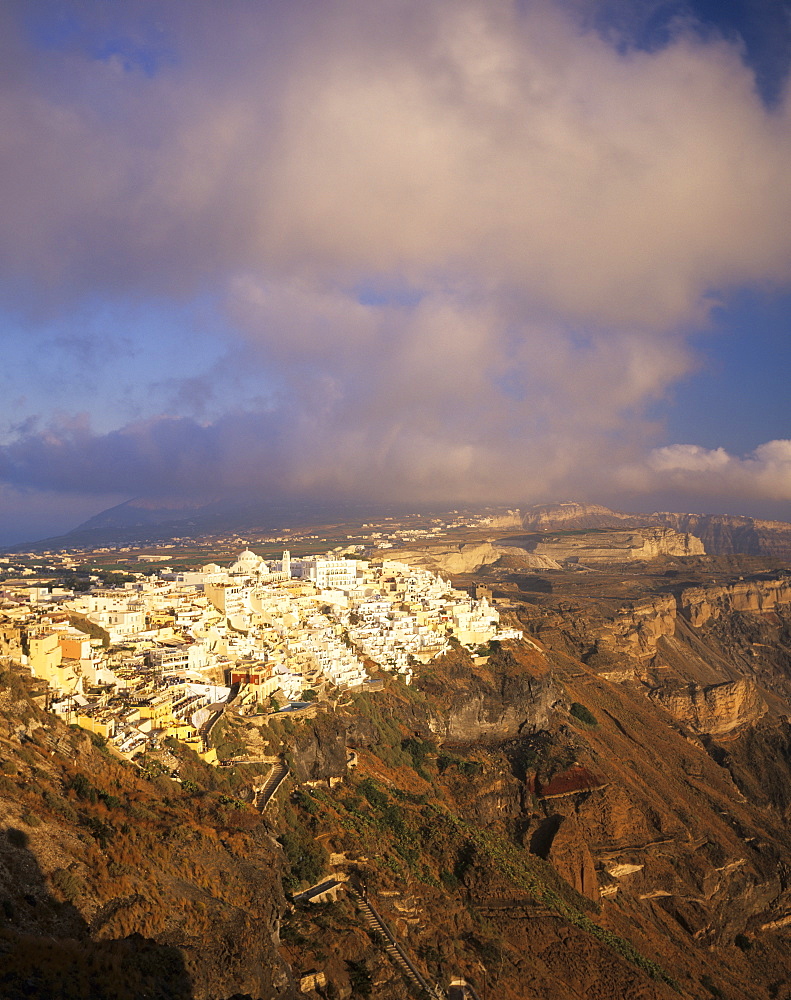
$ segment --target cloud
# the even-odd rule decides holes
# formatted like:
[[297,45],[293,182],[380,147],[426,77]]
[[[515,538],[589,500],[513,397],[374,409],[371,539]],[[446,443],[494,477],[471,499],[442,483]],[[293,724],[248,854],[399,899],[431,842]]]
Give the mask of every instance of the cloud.
[[644,462],[621,470],[619,478],[625,488],[641,493],[671,491],[697,497],[727,497],[743,500],[791,501],[791,440],[774,440],[760,445],[751,453],[744,456],[733,456],[722,449],[705,449],[694,445],[679,444],[658,448],[650,452]]
[[[531,500],[562,492],[593,497],[614,480],[640,492],[675,484],[689,493],[736,481],[778,497],[784,462],[761,449],[745,460],[680,445],[653,451],[663,432],[646,414],[695,363],[684,334],[704,323],[720,291],[737,285],[791,280],[791,110],[786,99],[767,109],[737,44],[683,30],[655,51],[621,50],[548,3],[394,0],[254,5],[232,0],[222,8],[196,0],[188,8],[156,6],[162,33],[145,59],[144,4],[119,8],[132,44],[103,50],[90,24],[69,43],[35,51],[20,26],[22,5],[10,5],[0,37],[0,159],[8,209],[0,226],[0,280],[8,307],[57,313],[87,302],[183,301],[211,296],[236,347],[218,385],[214,369],[159,372],[157,336],[142,331],[136,350],[151,355],[151,377],[140,382],[137,403],[106,432],[53,416],[9,438],[0,449],[0,477],[19,487],[99,494],[251,489],[285,495],[300,491],[378,498]],[[248,386],[258,378],[263,389],[254,401]]]
[[[246,409],[227,398],[224,414],[203,420],[159,414],[103,434],[92,430],[88,419],[24,425],[0,451],[0,477],[12,483],[80,492],[122,490],[134,494],[193,494],[255,490],[267,495],[293,495],[301,491],[336,497],[345,493],[364,499],[487,500],[535,499],[575,483],[589,490],[606,478],[610,465],[631,458],[655,428],[641,415],[646,399],[659,396],[689,363],[682,343],[667,345],[641,335],[571,335],[562,326],[527,322],[516,305],[448,293],[427,295],[411,305],[364,306],[348,298],[297,288],[261,287],[247,280],[237,286],[233,312],[251,340],[242,361],[253,370],[267,370],[266,402]],[[187,396],[204,393],[204,386],[187,377],[182,388]]]
[[[524,14],[512,3],[392,1],[384,4],[328,3],[303,23],[304,8],[269,19],[263,9],[232,3],[227,21],[200,3],[189,28],[174,14],[170,29],[189,55],[151,76],[78,51],[47,56],[55,66],[34,79],[12,77],[0,94],[0,134],[6,137],[4,186],[10,206],[0,250],[11,273],[40,274],[57,287],[140,287],[184,293],[199,283],[246,271],[298,275],[320,283],[357,280],[361,274],[401,272],[420,284],[454,281],[493,290],[518,287],[555,314],[602,324],[662,329],[701,315],[705,293],[732,282],[789,277],[791,236],[783,222],[791,208],[791,134],[786,106],[767,112],[735,45],[683,35],[660,51],[622,53],[544,4],[532,4]],[[244,30],[259,43],[242,45]]]

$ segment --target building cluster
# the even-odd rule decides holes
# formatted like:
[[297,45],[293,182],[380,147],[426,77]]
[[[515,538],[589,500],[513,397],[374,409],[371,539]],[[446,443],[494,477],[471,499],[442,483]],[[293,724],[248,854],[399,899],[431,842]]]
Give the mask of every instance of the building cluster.
[[0,609],[0,655],[17,657],[48,685],[51,709],[109,740],[129,758],[171,736],[207,753],[200,731],[220,703],[232,694],[241,711],[251,713],[277,711],[345,689],[361,689],[370,682],[370,661],[411,681],[415,668],[443,652],[452,637],[473,649],[494,639],[519,638],[520,631],[499,629],[499,614],[484,594],[471,597],[430,572],[391,560],[376,565],[342,552],[292,559],[287,550],[279,560],[267,561],[247,549],[227,568],[211,563],[193,571],[174,572],[162,567],[157,575],[141,575],[119,587],[96,587],[82,595],[30,586],[5,597]]

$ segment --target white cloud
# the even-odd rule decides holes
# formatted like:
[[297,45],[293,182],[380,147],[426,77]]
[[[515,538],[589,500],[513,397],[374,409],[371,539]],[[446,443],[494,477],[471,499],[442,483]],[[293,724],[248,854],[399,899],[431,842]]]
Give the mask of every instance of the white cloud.
[[760,445],[751,453],[744,456],[733,456],[721,448],[710,450],[692,445],[678,444],[653,450],[641,463],[622,468],[618,477],[622,486],[639,493],[673,491],[691,496],[710,497],[727,497],[735,499],[785,501],[791,500],[791,440],[775,440]]
[[[0,145],[9,210],[0,229],[0,274],[56,309],[79,295],[188,297],[208,292],[222,299],[229,324],[255,354],[268,395],[259,412],[235,420],[234,400],[206,426],[168,421],[146,408],[139,424],[75,443],[69,467],[84,453],[111,457],[123,444],[141,482],[171,476],[186,489],[214,461],[229,485],[269,483],[273,469],[281,483],[313,490],[345,486],[363,495],[532,499],[559,492],[592,495],[611,484],[613,468],[629,489],[741,490],[773,497],[785,495],[789,464],[777,441],[743,459],[678,444],[645,455],[662,433],[644,414],[692,365],[683,330],[705,321],[712,294],[735,284],[791,281],[791,113],[787,102],[768,112],[735,45],[680,35],[660,52],[620,52],[544,3],[392,0],[328,0],[320,5],[254,5],[230,0],[219,17],[215,4],[190,4],[190,16],[162,10],[183,52],[151,78],[75,51],[50,54],[39,76],[11,72],[0,85]],[[14,476],[45,485],[53,451],[30,435],[7,453]],[[410,289],[406,304],[360,305],[354,290],[376,283]],[[12,65],[22,43],[10,25],[3,38]],[[108,475],[86,463],[83,476],[110,490]],[[184,451],[183,480],[172,458]]]

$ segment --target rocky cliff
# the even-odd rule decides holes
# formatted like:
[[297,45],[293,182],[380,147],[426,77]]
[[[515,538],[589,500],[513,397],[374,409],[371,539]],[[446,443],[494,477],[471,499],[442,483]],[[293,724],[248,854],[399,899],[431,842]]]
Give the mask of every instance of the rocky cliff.
[[641,529],[648,526],[667,526],[680,533],[693,535],[702,541],[706,553],[717,556],[738,554],[777,559],[791,559],[791,524],[736,515],[657,512],[650,514],[633,514],[614,511],[600,505],[571,502],[543,504],[525,508],[522,518],[522,526],[529,531],[547,531],[593,529]]
[[691,588],[684,590],[680,597],[679,604],[681,612],[695,627],[700,627],[709,620],[734,611],[764,613],[772,611],[779,607],[791,605],[791,578],[783,577],[778,579],[747,582],[743,581],[728,585]]
[[535,555],[551,559],[559,563],[577,563],[585,565],[593,565],[653,560],[664,556],[681,557],[704,555],[703,545],[699,539],[689,534],[680,534],[672,529],[660,527],[650,527],[637,530],[611,531],[584,531],[562,534],[545,534],[526,538],[522,546]]
[[428,724],[432,732],[445,739],[462,742],[498,742],[520,735],[539,731],[547,727],[556,708],[565,702],[565,693],[558,685],[542,654],[521,644],[513,649],[503,650],[489,657],[486,664],[474,667],[459,667],[438,673],[436,668],[422,680],[421,688],[434,696],[434,702],[444,706],[442,711],[432,711]]
[[637,601],[624,608],[610,621],[602,624],[595,639],[598,651],[606,650],[629,655],[641,659],[655,656],[657,649],[657,644],[660,638],[674,635],[678,610],[677,600],[672,594]]
[[454,545],[442,544],[428,544],[420,547],[390,551],[381,558],[392,558],[445,575],[459,575],[473,573],[484,566],[495,564],[504,556],[517,560],[524,568],[539,569],[560,569],[560,564],[550,558],[533,553],[519,547],[499,545],[487,542]]
[[262,997],[275,996],[288,982],[288,968],[278,953],[280,917],[285,905],[281,881],[283,855],[257,813],[238,798],[231,782],[196,759],[184,764],[182,785],[168,778],[166,769],[152,760],[143,770],[113,757],[98,739],[36,708],[24,677],[7,668],[0,678],[0,993],[9,1000],[23,997],[170,998],[224,998],[240,992]]
[[534,505],[525,509],[522,516],[522,526],[528,530],[586,529],[604,528],[637,527],[651,522],[650,517],[616,512],[600,505],[579,503],[574,501]]
[[[514,609],[531,639],[495,645],[488,658],[474,658],[456,643],[439,659],[418,669],[412,686],[387,675],[378,693],[345,692],[308,719],[247,716],[231,708],[213,733],[220,755],[260,761],[215,769],[174,745],[131,765],[113,759],[97,740],[38,709],[23,672],[5,671],[0,680],[0,995],[9,999],[65,997],[61,983],[75,983],[76,996],[216,1000],[247,995],[261,1000],[369,996],[374,1000],[407,1000],[411,987],[369,927],[345,880],[357,878],[422,977],[444,989],[459,975],[501,1000],[540,996],[555,1000],[672,999],[778,1000],[788,982],[788,937],[791,920],[791,594],[786,576],[702,583],[703,571],[660,566],[652,572],[553,572],[550,585]],[[263,816],[250,807],[248,791],[268,774],[263,758],[285,760],[290,773]],[[338,900],[311,905],[297,894],[331,877]],[[488,571],[487,586],[521,575],[508,568]]]
[[707,552],[717,555],[744,554],[779,559],[791,559],[791,524],[783,522],[762,520],[744,516],[704,514],[683,514],[663,512],[655,514],[653,518],[678,530],[692,532],[703,540]]
[[697,732],[721,736],[760,719],[768,710],[767,703],[752,680],[741,679],[707,687],[691,684],[685,686],[657,688],[650,693],[651,698],[665,709],[675,719]]

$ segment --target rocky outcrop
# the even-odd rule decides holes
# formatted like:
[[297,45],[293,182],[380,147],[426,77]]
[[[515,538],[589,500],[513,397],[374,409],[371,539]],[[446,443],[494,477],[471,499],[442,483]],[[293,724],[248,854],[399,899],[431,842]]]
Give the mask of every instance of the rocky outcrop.
[[345,776],[347,767],[347,757],[346,748],[348,740],[346,728],[340,721],[328,715],[317,719],[313,724],[304,725],[297,731],[293,750],[292,769],[297,780],[303,782],[316,781]]
[[673,718],[698,732],[714,736],[721,736],[755,722],[767,712],[768,706],[753,682],[747,678],[707,687],[692,684],[682,687],[656,689],[650,693],[651,699],[662,706]]
[[500,555],[499,551],[490,542],[476,544],[469,544],[457,546],[431,546],[411,552],[399,552],[397,557],[411,564],[423,565],[435,571],[451,574],[461,574],[473,572],[483,566],[496,562]]
[[447,575],[469,574],[506,557],[511,565],[516,559],[522,568],[540,570],[561,569],[564,564],[599,565],[644,562],[663,557],[683,557],[705,555],[704,547],[700,540],[691,534],[683,534],[665,526],[649,527],[626,530],[609,530],[595,529],[558,534],[546,533],[514,536],[497,544],[489,541],[456,545],[432,544],[408,549],[388,550],[386,558],[391,558]]
[[411,565],[428,568],[433,572],[449,575],[473,573],[484,566],[494,564],[504,556],[518,560],[522,567],[530,569],[561,569],[560,564],[549,558],[529,552],[516,546],[496,545],[488,542],[453,545],[428,545],[424,547],[388,553],[388,557],[394,557]]
[[643,562],[666,556],[681,557],[701,555],[705,554],[703,545],[699,539],[689,534],[680,534],[669,528],[657,527],[625,531],[595,531],[570,534],[542,535],[524,539],[522,543],[527,550],[538,556],[547,557],[560,563],[590,565]]
[[528,507],[522,516],[522,526],[529,530],[556,530],[560,528],[618,528],[622,526],[636,527],[650,522],[650,517],[615,512],[601,505],[566,501],[566,502],[541,504]]
[[697,630],[711,620],[717,620],[733,612],[766,613],[791,605],[791,578],[783,577],[775,580],[747,581],[725,586],[685,588],[678,598],[670,594],[637,601],[620,609],[616,617],[598,627],[596,642],[597,651],[636,657],[643,659],[655,656],[659,639],[675,636],[679,614]]
[[462,741],[485,740],[504,740],[526,732],[534,732],[547,727],[554,708],[565,700],[565,696],[550,674],[539,677],[520,675],[499,678],[496,684],[474,683],[449,695],[449,707],[446,714],[434,717],[431,722],[432,730],[446,739]]
[[677,612],[676,598],[670,595],[638,601],[621,611],[619,615],[607,628],[604,634],[598,639],[597,646],[602,651],[621,653],[641,658],[650,657],[655,654],[658,640],[665,636],[671,636],[675,633]]
[[780,606],[791,605],[791,578],[745,582],[720,587],[688,588],[682,592],[679,603],[681,612],[697,629],[710,620],[731,612],[769,612]]
[[521,524],[526,530],[551,531],[574,529],[631,528],[641,529],[646,526],[667,526],[680,533],[694,535],[702,541],[706,552],[711,555],[727,555],[740,554],[785,559],[791,558],[791,525],[785,522],[761,520],[747,516],[716,514],[698,514],[667,512],[656,512],[652,514],[633,514],[614,511],[600,505],[573,502],[536,505],[525,509]]
[[552,814],[534,832],[531,842],[531,850],[551,863],[560,876],[564,879],[580,894],[592,900],[598,900],[600,896],[599,882],[593,858],[585,838],[574,815],[566,815]]
[[652,519],[657,520],[679,531],[691,532],[701,538],[709,554],[719,555],[742,554],[786,559],[791,558],[791,524],[777,521],[760,520],[745,516],[702,514],[686,514],[662,512],[652,515]]

